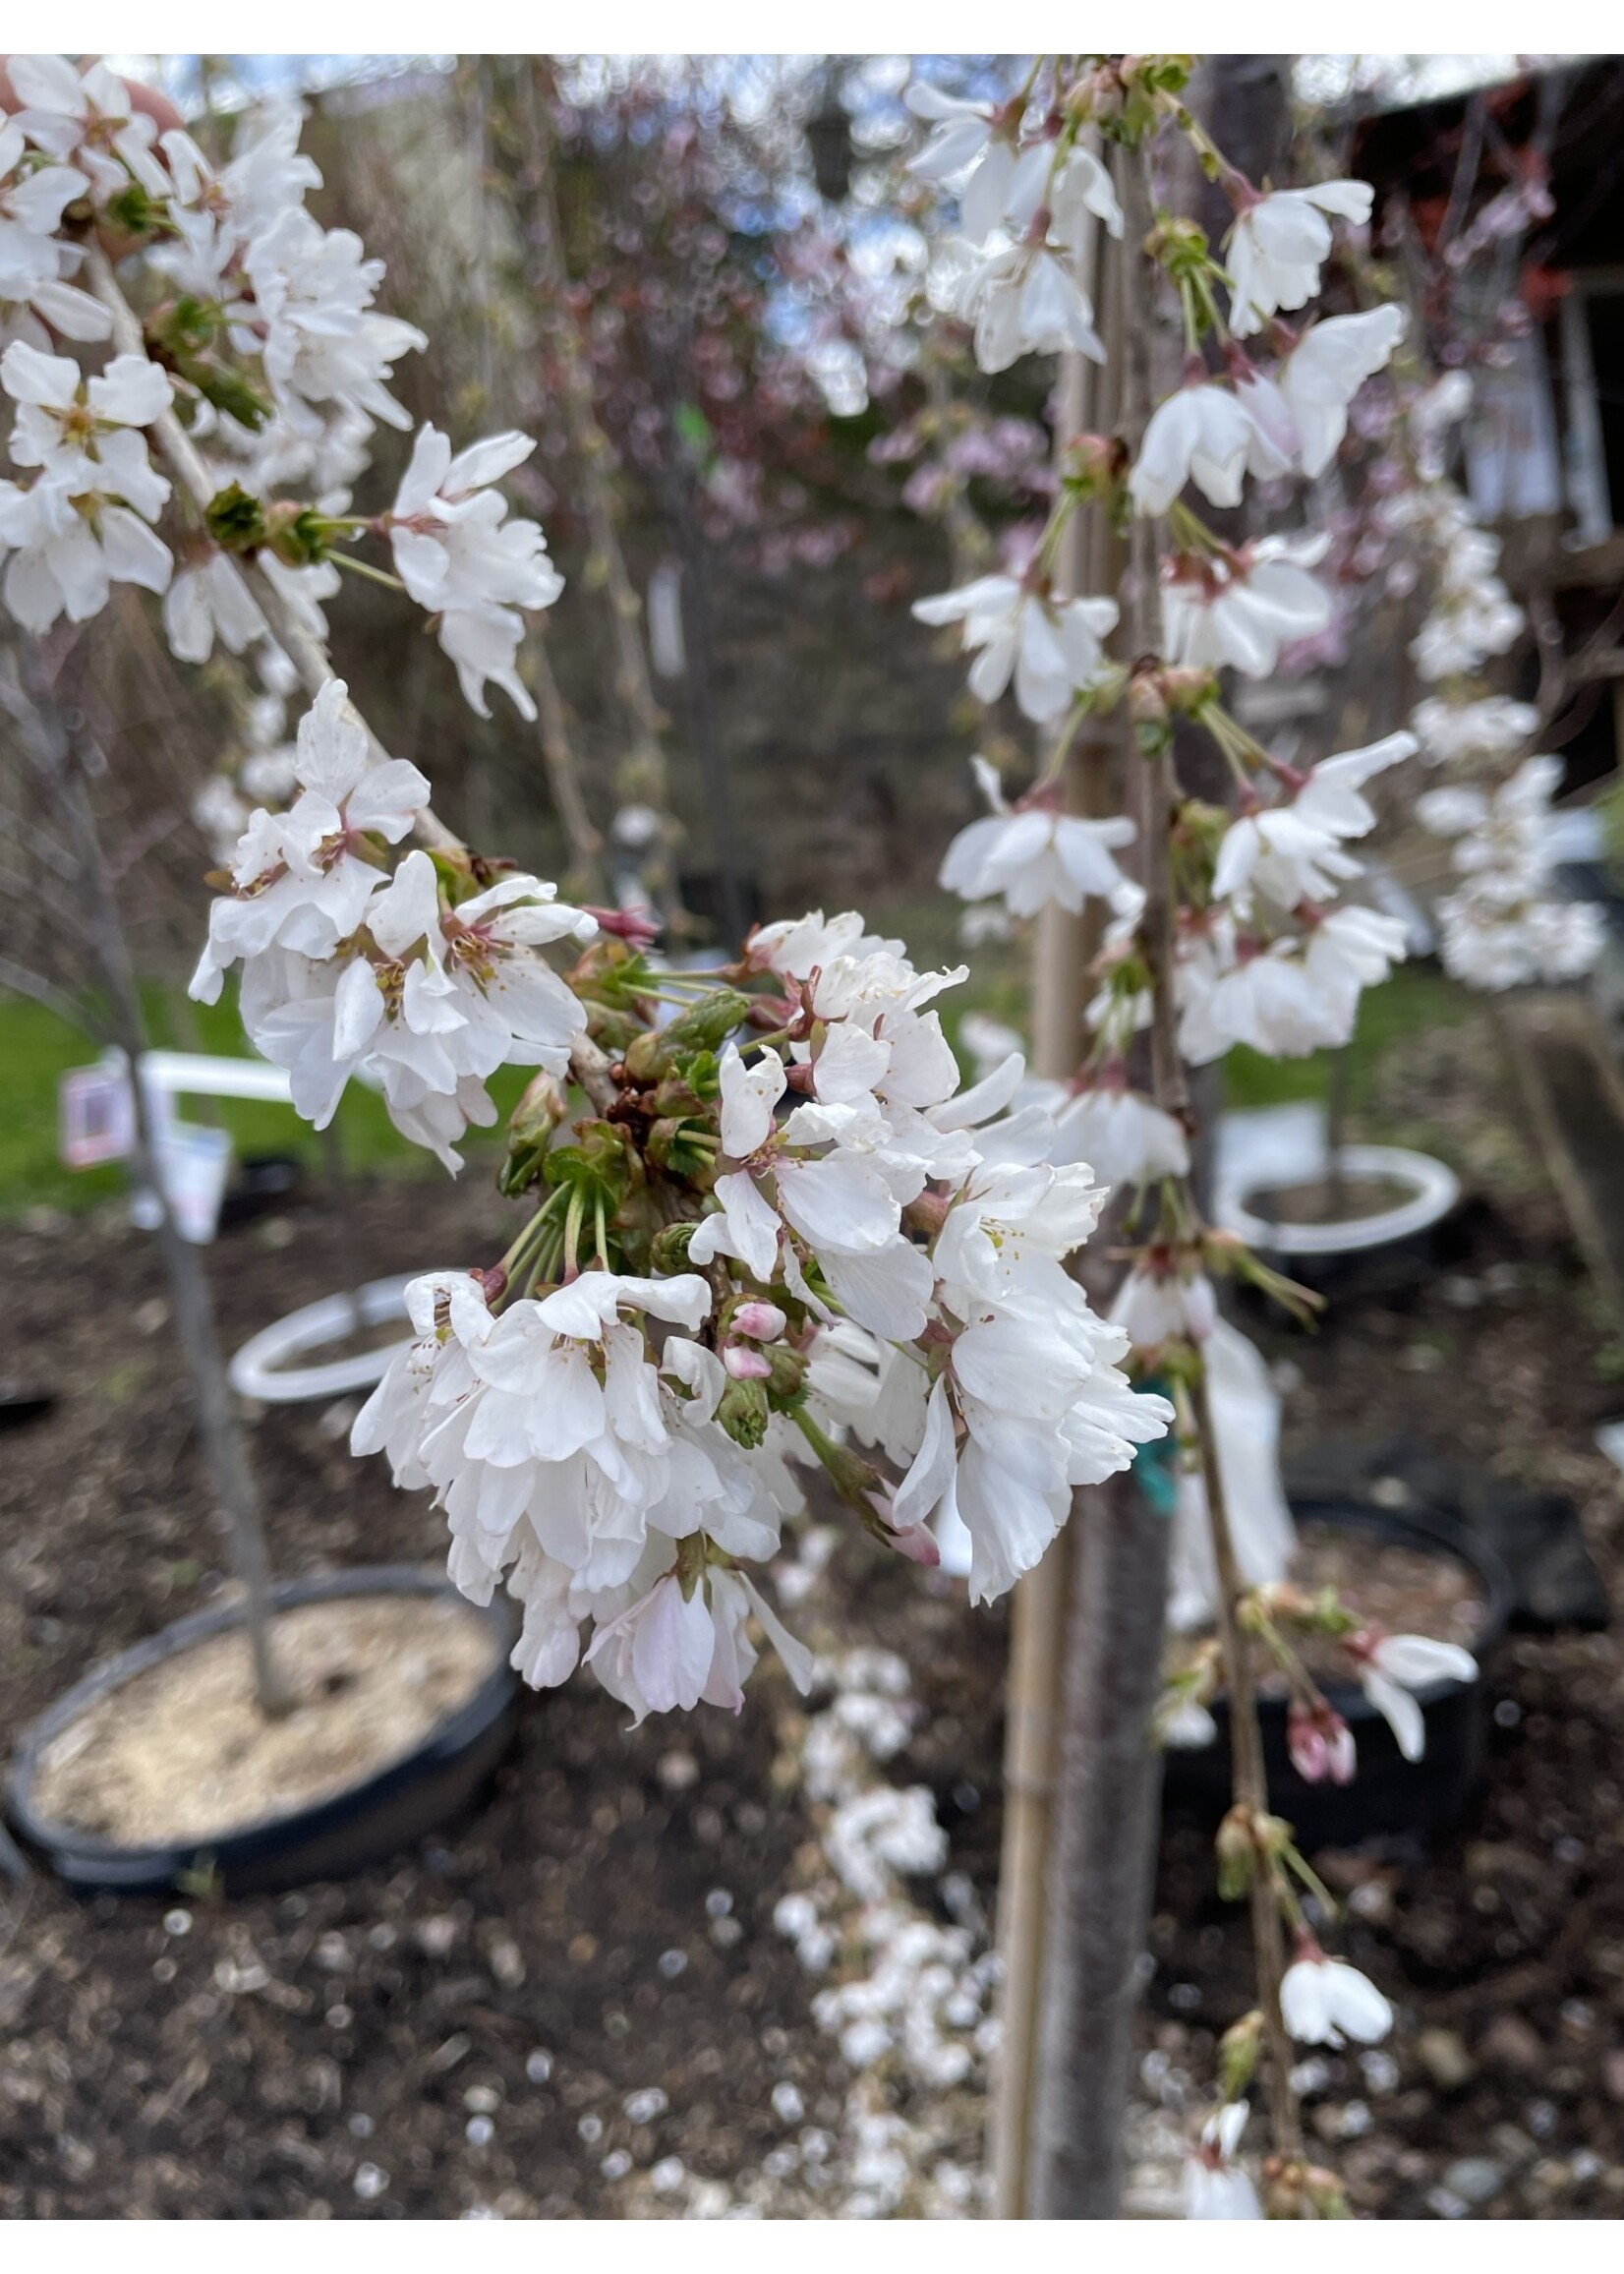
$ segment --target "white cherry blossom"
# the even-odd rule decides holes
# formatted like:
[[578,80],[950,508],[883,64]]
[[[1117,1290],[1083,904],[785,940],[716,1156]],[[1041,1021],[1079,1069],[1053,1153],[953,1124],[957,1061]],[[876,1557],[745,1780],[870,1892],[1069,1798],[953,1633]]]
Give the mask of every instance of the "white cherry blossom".
[[1190,2220],[1262,2220],[1264,2213],[1254,2184],[1236,2160],[1249,2110],[1246,2101],[1232,2101],[1212,2113],[1204,2122],[1197,2144],[1187,2152],[1183,2173],[1184,2215]]
[[1375,825],[1375,812],[1361,793],[1366,782],[1416,753],[1416,738],[1400,731],[1375,744],[1320,761],[1289,799],[1271,806],[1258,805],[1233,822],[1219,847],[1212,890],[1221,899],[1258,891],[1289,911],[1305,901],[1323,902],[1332,899],[1340,884],[1360,873],[1361,864],[1339,849],[1345,841],[1364,836]]
[[971,902],[1001,896],[1013,915],[1033,916],[1049,901],[1076,913],[1087,897],[1111,900],[1125,882],[1112,854],[1134,840],[1134,825],[1123,816],[1095,820],[1065,814],[1049,797],[1014,806],[1006,799],[994,769],[980,757],[971,761],[979,785],[993,812],[960,832],[950,845],[940,873],[941,886]]
[[1269,677],[1276,670],[1282,648],[1324,630],[1332,619],[1332,600],[1324,585],[1310,573],[1329,550],[1329,536],[1263,537],[1232,553],[1215,555],[1178,554],[1163,559],[1162,570],[1164,640],[1168,660],[1178,665],[1213,669],[1232,666],[1251,677]]
[[1202,379],[1182,386],[1156,409],[1147,424],[1138,458],[1129,477],[1129,489],[1139,513],[1163,515],[1189,480],[1212,503],[1229,508],[1239,504],[1247,472],[1260,480],[1275,479],[1289,472],[1289,460],[1268,437],[1238,392]]
[[1280,1998],[1282,2015],[1289,2034],[1299,2043],[1340,2047],[1350,2040],[1366,2046],[1380,2042],[1391,2031],[1393,2015],[1389,2002],[1367,1978],[1346,1962],[1325,1956],[1316,1945],[1306,1944],[1282,1979]]
[[17,53],[6,60],[13,90],[24,106],[17,122],[31,143],[58,160],[75,163],[87,177],[99,199],[121,192],[132,175],[152,198],[164,199],[170,186],[153,150],[157,131],[152,119],[135,109],[127,87],[103,62],[94,62],[81,75],[64,56]]
[[913,604],[914,617],[933,626],[961,623],[964,651],[978,651],[969,673],[970,690],[984,703],[996,702],[1014,678],[1016,701],[1023,715],[1041,725],[1060,718],[1077,693],[1096,680],[1104,659],[1102,641],[1118,624],[1118,603],[1108,598],[1056,599],[1030,589],[1013,576],[996,574]]
[[1372,187],[1363,182],[1340,180],[1264,195],[1243,208],[1227,241],[1227,261],[1231,283],[1231,332],[1239,339],[1256,332],[1277,311],[1299,311],[1319,292],[1319,269],[1331,247],[1333,217],[1363,224],[1369,218],[1373,198]]
[[1321,320],[1307,329],[1279,369],[1276,384],[1292,426],[1298,462],[1305,476],[1316,477],[1331,463],[1346,434],[1349,406],[1363,382],[1385,367],[1407,331],[1407,312],[1393,303],[1385,303],[1364,313]]
[[1413,1762],[1422,1759],[1425,1746],[1424,1715],[1416,1693],[1438,1680],[1468,1683],[1477,1679],[1478,1663],[1466,1649],[1450,1643],[1411,1634],[1382,1634],[1372,1637],[1355,1636],[1349,1640],[1364,1694],[1388,1721],[1404,1759]]

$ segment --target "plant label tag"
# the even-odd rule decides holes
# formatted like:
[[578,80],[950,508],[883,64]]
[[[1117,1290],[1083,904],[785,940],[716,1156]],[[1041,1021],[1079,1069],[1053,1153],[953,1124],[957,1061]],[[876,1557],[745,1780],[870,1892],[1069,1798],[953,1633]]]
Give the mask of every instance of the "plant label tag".
[[68,1071],[59,1082],[59,1155],[65,1167],[83,1170],[129,1157],[134,1147],[134,1109],[128,1077],[125,1073],[98,1066]]

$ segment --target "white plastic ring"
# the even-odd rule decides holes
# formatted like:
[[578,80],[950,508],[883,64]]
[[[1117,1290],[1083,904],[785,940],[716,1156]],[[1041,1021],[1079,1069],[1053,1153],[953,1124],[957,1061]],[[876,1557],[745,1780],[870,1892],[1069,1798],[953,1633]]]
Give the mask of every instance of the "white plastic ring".
[[[1407,1148],[1356,1143],[1340,1148],[1343,1176],[1383,1181],[1411,1188],[1412,1197],[1391,1208],[1356,1218],[1320,1223],[1287,1223],[1266,1220],[1246,1204],[1253,1193],[1281,1180],[1265,1172],[1249,1171],[1244,1183],[1229,1180],[1218,1187],[1215,1211],[1220,1226],[1257,1250],[1287,1256],[1360,1253],[1416,1236],[1441,1222],[1461,1196],[1459,1179],[1443,1162]],[[1309,1171],[1292,1181],[1308,1182]]]
[[405,1321],[404,1294],[412,1279],[410,1275],[369,1282],[350,1295],[334,1294],[289,1313],[259,1332],[234,1355],[228,1370],[231,1385],[239,1394],[268,1404],[330,1400],[375,1386],[398,1351],[409,1346],[410,1336],[389,1346],[308,1367],[289,1364],[363,1327]]

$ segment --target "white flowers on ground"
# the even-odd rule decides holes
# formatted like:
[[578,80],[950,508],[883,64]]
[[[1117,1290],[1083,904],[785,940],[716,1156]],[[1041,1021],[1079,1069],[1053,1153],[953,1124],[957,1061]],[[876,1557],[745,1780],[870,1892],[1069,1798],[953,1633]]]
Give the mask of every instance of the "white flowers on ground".
[[1134,841],[1134,825],[1125,817],[1091,820],[1063,813],[1055,796],[1044,792],[1013,807],[1005,797],[995,771],[984,758],[972,759],[976,780],[993,812],[960,832],[950,845],[938,879],[944,888],[972,903],[1000,897],[1014,916],[1032,916],[1050,900],[1075,913],[1088,896],[1111,901],[1125,882],[1112,853]]
[[1340,2047],[1350,2040],[1367,2046],[1381,2041],[1392,2030],[1393,2011],[1387,1999],[1365,1976],[1344,1961],[1328,1957],[1310,1939],[1302,1938],[1296,1959],[1287,1969],[1281,1985],[1281,2011],[1287,2031],[1299,2043]]
[[1253,335],[1276,311],[1300,311],[1319,290],[1319,268],[1331,249],[1333,216],[1362,224],[1369,219],[1374,193],[1367,183],[1338,179],[1301,190],[1278,191],[1255,199],[1241,210],[1228,241],[1228,267],[1231,280],[1231,332],[1238,338]]
[[483,689],[488,678],[504,688],[527,721],[536,718],[535,704],[512,667],[524,627],[520,610],[549,608],[562,590],[563,581],[548,555],[543,531],[533,520],[506,520],[506,502],[491,486],[528,458],[536,445],[531,437],[513,432],[491,437],[452,457],[450,442],[432,426],[423,427],[387,521],[395,565],[414,601],[438,617],[439,643],[456,665],[465,699],[480,716],[490,716]]
[[1363,1692],[1390,1724],[1403,1758],[1414,1763],[1424,1755],[1424,1717],[1415,1693],[1437,1680],[1465,1683],[1476,1679],[1479,1667],[1470,1653],[1458,1645],[1412,1634],[1351,1637],[1348,1646],[1354,1658]]
[[969,672],[970,690],[984,703],[995,703],[1014,679],[1017,707],[1033,723],[1046,724],[1061,717],[1077,694],[1094,683],[1103,663],[1102,641],[1118,624],[1118,606],[1111,599],[1055,600],[1009,575],[987,575],[962,588],[914,603],[914,617],[933,626],[961,622],[964,651],[978,651]]

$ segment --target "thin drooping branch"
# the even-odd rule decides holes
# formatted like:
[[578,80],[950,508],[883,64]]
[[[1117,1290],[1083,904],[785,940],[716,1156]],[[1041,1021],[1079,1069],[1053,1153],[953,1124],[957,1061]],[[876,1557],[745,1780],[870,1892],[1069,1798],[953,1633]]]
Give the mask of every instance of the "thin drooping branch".
[[[307,692],[314,698],[335,674],[323,646],[300,619],[260,565],[250,556],[247,565],[271,632],[293,662]],[[172,411],[161,414],[149,431],[160,457],[201,513],[205,510],[215,492],[203,462]],[[122,352],[146,354],[142,328],[99,247],[90,247],[85,271],[91,290],[109,311],[115,346]],[[583,1034],[571,1049],[571,1072],[601,1113],[620,1094],[609,1073],[609,1060]],[[415,815],[414,835],[427,849],[459,854],[465,849],[456,835],[427,806]],[[381,763],[389,755],[358,708],[352,704],[376,759]]]

